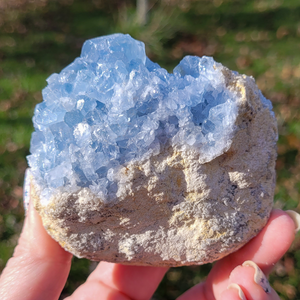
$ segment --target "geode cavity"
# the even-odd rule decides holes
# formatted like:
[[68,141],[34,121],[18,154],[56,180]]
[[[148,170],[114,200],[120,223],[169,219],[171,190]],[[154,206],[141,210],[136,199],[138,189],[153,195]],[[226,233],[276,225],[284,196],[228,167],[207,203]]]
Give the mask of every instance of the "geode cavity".
[[43,91],[43,102],[37,105],[33,119],[35,130],[32,136],[29,161],[30,169],[30,195],[47,231],[67,250],[79,257],[139,265],[174,266],[212,262],[238,249],[258,233],[267,221],[271,210],[275,183],[275,170],[277,127],[271,104],[259,91],[253,78],[229,70],[209,57],[185,57],[171,74],[147,58],[143,43],[133,39],[128,35],[117,34],[89,40],[83,46],[81,56],[58,74],[53,74],[47,79],[48,85]]

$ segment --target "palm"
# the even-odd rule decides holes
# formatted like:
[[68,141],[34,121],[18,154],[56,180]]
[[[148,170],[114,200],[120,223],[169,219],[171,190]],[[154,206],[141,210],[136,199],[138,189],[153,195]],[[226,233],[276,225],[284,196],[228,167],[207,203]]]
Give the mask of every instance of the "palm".
[[[293,241],[295,225],[291,218],[285,213],[279,210],[274,210],[266,226],[259,235],[238,251],[226,257],[215,264],[206,281],[194,287],[178,298],[182,300],[190,300],[194,299],[209,300],[240,300],[237,289],[227,289],[228,284],[237,283],[242,287],[247,300],[280,299],[272,289],[270,294],[266,294],[262,287],[254,282],[254,268],[240,266],[245,260],[251,260],[258,264],[265,274],[269,274],[273,266],[288,249]],[[29,215],[26,219],[24,228],[13,258],[9,262],[1,277],[0,284],[0,293],[1,299],[20,299],[29,300],[38,299],[53,300],[58,299],[67,278],[71,262],[71,254],[67,253],[53,240],[47,234],[36,211],[30,206]],[[90,300],[94,299],[113,300],[127,300],[132,299],[139,300],[150,299],[166,272],[167,268],[130,266],[101,262],[88,278],[86,282],[75,291],[67,300]]]

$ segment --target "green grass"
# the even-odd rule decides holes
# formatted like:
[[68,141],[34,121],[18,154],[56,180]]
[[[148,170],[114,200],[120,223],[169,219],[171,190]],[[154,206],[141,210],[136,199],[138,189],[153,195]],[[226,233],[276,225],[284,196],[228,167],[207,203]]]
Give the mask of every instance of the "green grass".
[[[97,36],[119,32],[127,33],[145,42],[149,57],[170,71],[177,65],[184,55],[210,55],[229,68],[255,77],[258,84],[265,96],[272,100],[279,127],[276,194],[274,199],[276,207],[300,210],[300,108],[300,2],[296,0],[217,0],[181,1],[171,5],[164,5],[164,1],[150,1],[151,7],[148,24],[141,27],[136,22],[135,1],[96,1],[75,0],[71,1],[54,0],[46,2],[46,6],[38,6],[34,9],[33,4],[0,12],[0,103],[0,271],[4,267],[7,260],[11,255],[23,222],[22,193],[23,178],[26,167],[26,157],[29,153],[30,137],[33,128],[31,121],[35,105],[42,100],[41,90],[46,86],[46,78],[54,72],[58,72],[78,56],[84,40]],[[280,262],[271,277],[271,281],[283,299],[300,299],[300,240],[298,236],[293,246]],[[153,298],[157,299],[172,299],[206,277],[211,265],[197,267],[171,268]],[[93,266],[86,260],[74,259],[72,270],[62,295],[68,295],[83,282]]]

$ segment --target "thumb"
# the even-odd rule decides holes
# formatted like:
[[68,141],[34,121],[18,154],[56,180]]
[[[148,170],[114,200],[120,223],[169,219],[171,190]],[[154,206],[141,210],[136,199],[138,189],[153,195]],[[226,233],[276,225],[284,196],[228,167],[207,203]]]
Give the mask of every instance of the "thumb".
[[40,217],[30,202],[22,233],[12,258],[8,262],[0,278],[0,299],[5,300],[13,300],[18,299],[29,300],[40,299],[51,300],[58,299],[67,279],[70,268],[72,255],[61,248],[61,246],[48,235],[44,228]]

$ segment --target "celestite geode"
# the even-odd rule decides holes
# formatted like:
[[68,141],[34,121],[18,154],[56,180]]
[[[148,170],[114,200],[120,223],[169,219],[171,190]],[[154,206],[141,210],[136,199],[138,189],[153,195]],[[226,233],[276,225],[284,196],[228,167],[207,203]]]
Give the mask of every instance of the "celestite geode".
[[216,260],[241,247],[265,225],[271,209],[274,190],[277,130],[276,122],[270,101],[263,96],[256,86],[253,78],[230,71],[209,57],[185,57],[171,74],[147,58],[143,43],[132,39],[129,35],[116,34],[88,40],[83,46],[81,56],[58,74],[53,74],[47,79],[48,85],[43,91],[43,102],[37,105],[33,120],[35,129],[31,141],[31,154],[28,158],[30,169],[30,194],[48,232],[55,239],[67,250],[78,256],[92,259],[144,265],[177,265],[200,264]]

